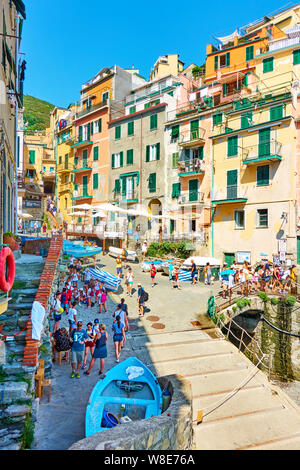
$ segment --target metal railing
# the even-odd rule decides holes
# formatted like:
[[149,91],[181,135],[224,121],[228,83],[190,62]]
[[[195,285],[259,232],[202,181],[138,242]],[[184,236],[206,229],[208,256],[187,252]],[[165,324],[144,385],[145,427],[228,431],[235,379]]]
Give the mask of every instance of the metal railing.
[[188,129],[180,133],[179,144],[184,143],[191,143],[191,144],[198,141],[199,140],[204,140],[206,132],[206,130],[200,127],[199,128],[194,130],[190,130]]
[[199,159],[200,158],[193,158],[195,159],[182,160],[178,162],[178,169],[180,173],[193,172],[204,172],[205,170],[205,165],[204,161]]
[[181,191],[181,192],[178,198],[178,204],[183,204],[188,203],[199,202],[203,203],[204,201],[204,193],[198,190],[192,190],[188,191]]
[[78,106],[78,108],[76,110],[76,119],[77,119],[90,113],[97,110],[109,105],[109,99],[105,100],[103,100],[103,101],[95,105],[88,107],[84,109],[83,106],[84,105]]
[[145,99],[150,97],[153,96],[161,94],[174,86],[178,83],[178,79],[172,78],[168,78],[168,79],[162,82],[158,83],[156,83],[148,87],[146,87],[141,90],[126,96],[125,101],[125,105],[133,104],[138,100],[145,98]]
[[260,158],[276,156],[282,156],[282,144],[274,140],[270,140],[272,141],[261,144],[245,147],[242,149],[243,157],[243,162],[246,163]]
[[126,193],[120,192],[115,192],[114,190],[113,195],[114,201],[126,201],[134,199],[134,200],[138,200],[139,198],[139,193],[138,191],[133,189],[134,190],[127,190]]
[[247,189],[245,188],[241,188],[240,186],[236,185],[229,185],[225,188],[217,189],[213,192],[212,199],[212,201],[225,200],[244,198],[248,197],[247,196]]

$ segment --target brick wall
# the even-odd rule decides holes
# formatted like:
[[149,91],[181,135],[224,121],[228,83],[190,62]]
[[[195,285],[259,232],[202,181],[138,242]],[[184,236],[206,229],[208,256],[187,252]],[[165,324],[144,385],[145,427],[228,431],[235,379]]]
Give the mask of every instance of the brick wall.
[[[52,286],[60,255],[62,249],[63,239],[61,235],[60,236],[52,237],[48,255],[41,278],[39,288],[36,295],[35,300],[41,303],[46,310],[48,304]],[[32,323],[30,318],[27,324],[25,339],[26,339],[26,343],[24,351],[23,366],[34,367],[37,365],[38,359],[38,341],[32,339]]]

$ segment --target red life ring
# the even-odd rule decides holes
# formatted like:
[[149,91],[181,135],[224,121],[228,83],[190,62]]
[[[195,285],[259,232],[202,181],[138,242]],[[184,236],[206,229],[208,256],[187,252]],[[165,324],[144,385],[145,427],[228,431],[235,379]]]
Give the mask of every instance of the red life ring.
[[[15,276],[15,262],[14,257],[12,251],[9,247],[4,247],[0,252],[0,290],[6,293],[10,291],[13,285]],[[7,261],[8,269],[8,275],[6,280],[5,271],[5,267]]]

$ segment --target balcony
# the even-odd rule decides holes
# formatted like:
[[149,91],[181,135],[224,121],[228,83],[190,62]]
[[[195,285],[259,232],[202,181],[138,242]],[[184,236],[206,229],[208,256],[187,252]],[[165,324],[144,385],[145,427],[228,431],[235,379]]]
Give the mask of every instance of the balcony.
[[199,159],[200,158],[194,158],[192,159],[180,161],[178,163],[179,176],[182,177],[192,175],[203,174],[205,170],[205,166],[204,161]]
[[72,148],[80,148],[85,147],[89,145],[91,145],[94,143],[89,139],[81,137],[76,137],[78,138],[74,139],[73,144],[70,144]]
[[215,190],[213,194],[212,200],[212,204],[216,205],[220,204],[237,203],[243,203],[247,202],[248,198],[246,196],[246,190],[242,188],[241,188],[237,185],[231,185],[219,190]]
[[56,172],[54,171],[43,171],[42,174],[42,178],[45,179],[55,179],[56,175]]
[[135,190],[127,190],[126,193],[118,193],[114,191],[113,194],[113,202],[120,203],[125,202],[129,203],[130,202],[135,203],[139,201],[139,194],[138,190],[134,189]]
[[73,170],[71,170],[71,173],[75,173],[82,172],[92,171],[92,168],[89,166],[87,161],[83,161],[81,165],[80,162],[76,165],[75,163],[74,168]]
[[243,165],[253,165],[264,162],[268,163],[273,162],[280,162],[282,159],[282,144],[274,140],[270,140],[272,141],[268,142],[243,148]]
[[60,173],[69,173],[70,171],[69,165],[65,163],[61,163],[57,165],[57,172]]
[[72,192],[73,188],[73,183],[69,182],[68,183],[64,183],[60,185],[60,189],[59,194],[66,192]]
[[192,190],[188,191],[181,191],[180,195],[178,198],[178,204],[182,205],[186,204],[199,203],[204,203],[204,193],[199,191],[200,190]]
[[88,107],[84,109],[83,105],[81,105],[77,108],[76,115],[76,119],[78,119],[93,112],[105,107],[109,105],[109,100],[105,100],[95,105]]
[[180,134],[179,145],[184,148],[194,148],[205,143],[205,136],[206,130],[202,128],[198,127],[200,128],[193,130],[187,130],[183,132]]
[[182,84],[177,79],[171,77],[165,80],[158,81],[149,86],[145,86],[138,91],[126,96],[125,101],[125,106],[129,105],[148,98],[153,98],[154,99],[160,95],[169,92],[174,87]]
[[73,193],[73,197],[70,199],[74,200],[91,199],[94,197],[88,194],[88,188],[86,187],[81,188],[83,189],[78,190],[74,190]]

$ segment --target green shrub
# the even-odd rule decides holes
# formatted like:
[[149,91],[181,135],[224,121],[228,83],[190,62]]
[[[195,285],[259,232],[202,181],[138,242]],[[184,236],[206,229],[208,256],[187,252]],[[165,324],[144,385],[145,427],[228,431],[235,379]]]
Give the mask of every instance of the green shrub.
[[279,299],[274,297],[272,297],[271,299],[270,297],[271,304],[276,305],[280,304],[279,303]]
[[258,297],[264,302],[268,302],[270,299],[265,292],[261,292],[261,290],[258,294]]
[[285,301],[286,305],[290,306],[294,306],[297,301],[297,299],[295,298],[296,297],[290,296],[286,298]]
[[22,289],[26,288],[27,285],[25,281],[16,281],[15,283],[14,281],[13,288],[14,289],[19,290],[17,289]]
[[30,449],[31,449],[32,444],[34,439],[34,424],[32,421],[31,416],[32,412],[30,411],[27,415],[24,422],[24,425],[22,433],[22,441],[21,450]]
[[7,376],[7,375],[3,370],[3,368],[0,364],[0,383],[5,381],[5,380]]
[[38,350],[40,354],[48,355],[49,353],[49,351],[46,345],[44,344],[42,344],[40,345]]
[[234,300],[236,301],[235,302],[238,308],[241,309],[245,307],[246,306],[250,306],[251,304],[251,300],[248,298],[244,298],[246,297],[239,299]]

